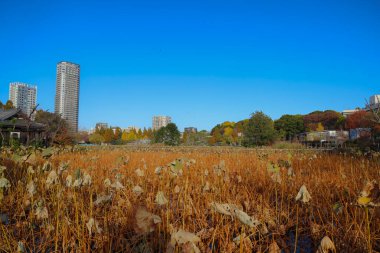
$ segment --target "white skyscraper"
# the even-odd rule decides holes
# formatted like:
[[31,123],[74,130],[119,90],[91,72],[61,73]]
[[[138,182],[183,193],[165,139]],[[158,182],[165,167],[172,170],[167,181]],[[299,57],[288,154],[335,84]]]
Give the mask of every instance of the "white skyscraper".
[[12,102],[14,107],[19,109],[28,116],[31,115],[33,119],[33,116],[31,114],[35,106],[36,106],[37,88],[36,86],[29,85],[25,83],[19,82],[12,82],[11,84],[10,82],[9,93],[9,98]]
[[62,118],[66,120],[70,128],[70,132],[75,133],[78,131],[78,123],[79,101],[79,92],[80,70],[80,66],[77,64],[63,61],[58,63],[57,66],[56,94],[55,99],[55,113],[60,114]]
[[152,126],[153,130],[157,130],[168,125],[170,122],[171,124],[171,117],[167,116],[154,116],[152,122]]

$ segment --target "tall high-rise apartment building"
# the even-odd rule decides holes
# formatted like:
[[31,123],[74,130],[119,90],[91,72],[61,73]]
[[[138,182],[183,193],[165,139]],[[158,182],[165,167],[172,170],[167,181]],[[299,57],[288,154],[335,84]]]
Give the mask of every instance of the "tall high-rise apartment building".
[[31,115],[32,117],[32,119],[34,115],[32,115],[31,114],[36,105],[37,90],[36,86],[29,85],[25,83],[19,82],[11,82],[9,88],[9,98],[12,102],[14,107],[19,109],[28,116]]
[[154,116],[152,122],[152,126],[153,130],[157,130],[168,125],[170,122],[171,124],[171,117],[167,116]]
[[380,95],[374,95],[370,97],[370,105],[375,105],[380,104]]
[[370,97],[369,102],[367,102],[365,109],[366,110],[368,111],[380,108],[380,95],[374,95]]
[[78,64],[62,61],[57,64],[56,94],[55,99],[55,113],[60,114],[62,118],[66,120],[70,128],[70,132],[74,133],[78,131],[78,123],[79,101],[79,94],[80,72],[80,67]]

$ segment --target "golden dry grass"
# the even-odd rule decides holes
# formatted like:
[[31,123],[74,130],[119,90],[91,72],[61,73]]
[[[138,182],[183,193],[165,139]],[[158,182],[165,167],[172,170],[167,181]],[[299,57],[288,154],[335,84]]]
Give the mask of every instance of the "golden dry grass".
[[[13,252],[24,249],[28,252],[165,252],[173,234],[180,229],[196,234],[202,240],[196,244],[201,252],[277,252],[274,242],[285,252],[293,252],[296,244],[299,252],[315,252],[322,239],[327,236],[333,241],[338,252],[374,252],[380,250],[380,208],[365,208],[357,205],[357,198],[368,180],[379,179],[379,163],[376,159],[306,151],[285,151],[212,148],[125,149],[119,148],[95,149],[55,154],[50,159],[52,170],[44,172],[41,167],[46,161],[38,155],[33,163],[34,174],[27,173],[28,162],[16,164],[4,150],[0,164],[6,166],[5,176],[11,183],[11,187],[5,190],[0,210],[4,222],[0,222],[0,251]],[[231,217],[215,212],[210,206],[211,202],[233,204],[264,225],[252,228]],[[149,224],[154,231],[147,233],[136,228],[136,211],[140,207],[160,217],[162,222]],[[175,177],[167,167],[158,175],[154,174],[157,166],[164,166],[178,158],[195,159],[195,165],[189,160],[184,160],[183,174]],[[91,177],[92,184],[75,188],[66,186],[66,179],[69,174],[75,179],[80,173],[82,179],[87,172]],[[277,164],[279,160],[290,162],[295,176],[288,176],[288,169],[284,167],[277,173],[268,171],[269,162]],[[58,182],[49,186],[46,182],[50,171],[54,170],[59,174],[59,166],[68,161],[68,169],[58,176]],[[296,202],[295,198],[302,184],[306,186],[311,196],[310,203]],[[156,195],[161,190],[169,203],[159,206],[155,201]],[[176,245],[175,252],[192,252],[188,245]],[[107,178],[112,184],[117,181],[125,187],[119,190],[104,183]],[[97,205],[98,196],[110,196],[110,202]],[[33,180],[36,187],[35,192],[31,197],[27,185]],[[245,233],[243,244],[233,243],[233,239]],[[38,210],[43,211],[45,206],[49,216],[38,219]],[[138,185],[144,190],[140,195],[134,193],[133,188]],[[220,176],[213,168],[223,162],[217,169],[221,169]],[[135,172],[139,168],[144,175]],[[207,183],[209,190],[203,188]]]

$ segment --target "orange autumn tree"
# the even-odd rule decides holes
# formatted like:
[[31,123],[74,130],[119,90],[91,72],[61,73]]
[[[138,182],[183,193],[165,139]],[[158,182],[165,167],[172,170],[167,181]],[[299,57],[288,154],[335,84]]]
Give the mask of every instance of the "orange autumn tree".
[[327,110],[325,111],[315,111],[310,113],[306,115],[304,115],[304,122],[306,130],[311,131],[319,131],[319,129],[328,130],[338,130],[343,128],[344,124],[344,117],[338,112],[331,110]]
[[347,117],[345,125],[347,129],[364,128],[368,128],[372,127],[373,123],[371,122],[369,113],[363,110],[361,110],[352,114]]

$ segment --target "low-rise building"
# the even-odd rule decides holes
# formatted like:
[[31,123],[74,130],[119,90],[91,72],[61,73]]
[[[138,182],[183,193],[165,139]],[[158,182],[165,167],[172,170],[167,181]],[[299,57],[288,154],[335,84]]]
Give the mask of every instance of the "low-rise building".
[[349,131],[348,131],[326,130],[324,131],[316,131],[303,133],[298,136],[299,141],[302,143],[313,145],[321,145],[338,146],[342,145],[349,140]]
[[350,129],[349,132],[350,140],[354,141],[354,140],[367,138],[367,139],[371,138],[372,135],[371,130],[370,128],[357,128],[353,129]]
[[136,126],[129,126],[126,128],[122,129],[122,131],[124,131],[128,133],[129,132],[133,130],[135,130],[137,133],[140,129],[140,128]]
[[96,123],[95,129],[98,130],[103,129],[107,129],[108,127],[108,123],[106,123],[98,122],[100,123]]
[[184,128],[184,133],[197,133],[197,128],[193,127],[188,127]]
[[346,117],[356,112],[360,111],[360,109],[358,108],[355,109],[345,110],[342,111],[342,115],[345,117]]
[[20,109],[14,108],[15,109],[4,110],[0,109],[0,144],[6,143],[10,143],[11,140],[18,140],[20,143],[28,145],[34,141],[37,142],[41,141],[43,138],[43,132],[45,132],[45,125],[31,121],[25,118],[25,114]]

